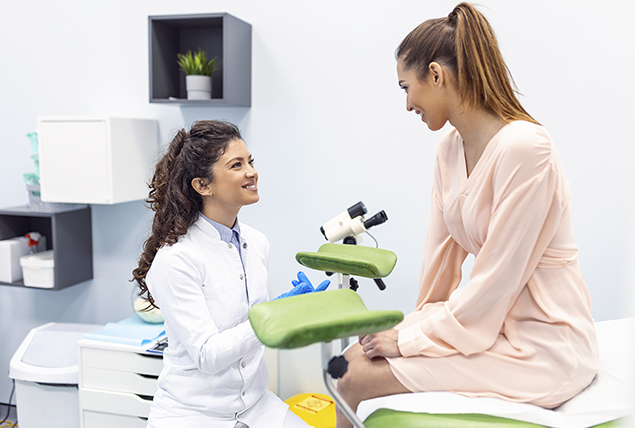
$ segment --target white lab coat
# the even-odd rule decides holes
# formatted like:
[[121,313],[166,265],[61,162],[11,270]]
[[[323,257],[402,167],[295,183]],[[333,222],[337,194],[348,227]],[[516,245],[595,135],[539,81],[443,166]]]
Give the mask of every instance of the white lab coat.
[[238,420],[253,428],[282,426],[289,407],[265,388],[270,378],[263,358],[264,346],[257,338],[248,320],[248,311],[254,304],[268,300],[266,284],[269,244],[265,236],[249,226],[241,224],[241,250],[245,266],[244,272],[237,247],[220,240],[219,232],[201,216],[175,245],[162,247],[157,253],[146,279],[150,292],[163,313],[169,345],[164,354],[164,367],[158,379],[158,389],[151,408],[148,427],[207,427],[232,428]]

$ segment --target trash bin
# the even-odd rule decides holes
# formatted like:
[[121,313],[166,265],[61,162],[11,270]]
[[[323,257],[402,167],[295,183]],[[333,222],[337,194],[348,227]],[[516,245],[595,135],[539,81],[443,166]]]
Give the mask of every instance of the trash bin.
[[84,333],[101,329],[103,325],[60,323],[48,323],[30,331],[11,359],[9,376],[15,380],[17,412],[17,416],[20,428],[40,428],[45,426],[58,427],[79,428],[78,368],[77,363],[78,358],[77,341],[81,339]]

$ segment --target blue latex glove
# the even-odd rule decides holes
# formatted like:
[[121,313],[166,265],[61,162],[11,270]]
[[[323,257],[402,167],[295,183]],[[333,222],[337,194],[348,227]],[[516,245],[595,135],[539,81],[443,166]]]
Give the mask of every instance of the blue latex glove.
[[304,272],[300,271],[297,275],[298,279],[296,280],[292,280],[292,283],[295,287],[301,284],[305,283],[309,285],[311,289],[309,292],[323,291],[328,288],[330,284],[330,280],[326,280],[320,283],[315,289],[312,284]]
[[289,291],[273,299],[276,300],[282,298],[289,297],[295,295],[304,294],[314,292],[322,291],[326,289],[330,284],[330,280],[326,280],[321,283],[316,287],[314,288],[307,276],[301,270],[297,275],[297,279],[292,280],[293,288]]

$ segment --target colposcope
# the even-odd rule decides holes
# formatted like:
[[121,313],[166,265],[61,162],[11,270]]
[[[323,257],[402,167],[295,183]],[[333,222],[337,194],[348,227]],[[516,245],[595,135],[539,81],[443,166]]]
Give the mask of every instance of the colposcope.
[[[371,227],[383,223],[388,219],[386,213],[382,210],[367,220],[363,217],[367,212],[365,205],[360,201],[352,206],[342,213],[320,227],[320,231],[328,241],[333,243],[340,240],[349,237],[356,238],[356,236],[367,231]],[[344,242],[345,244],[350,242]]]
[[[383,210],[368,219],[364,217],[367,213],[367,209],[363,202],[359,201],[337,216],[327,222],[320,227],[320,231],[329,242],[334,243],[342,239],[342,244],[357,245],[357,236],[365,232],[372,227],[384,223],[388,218],[386,214]],[[381,278],[373,279],[381,291],[387,288]],[[357,280],[350,278],[350,288],[357,291],[358,285]]]

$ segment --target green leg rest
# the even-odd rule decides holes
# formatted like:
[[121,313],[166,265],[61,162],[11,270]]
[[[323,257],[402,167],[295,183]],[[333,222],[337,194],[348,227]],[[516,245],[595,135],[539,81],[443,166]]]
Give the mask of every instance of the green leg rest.
[[249,319],[256,335],[262,343],[273,348],[291,349],[306,346],[313,343],[322,342],[323,379],[329,392],[349,420],[358,428],[364,428],[363,424],[338,393],[327,371],[328,362],[332,356],[332,341],[335,339],[383,331],[393,327],[403,319],[403,314],[399,311],[369,311],[355,292],[349,289],[339,289],[295,296],[257,304],[249,311]]

